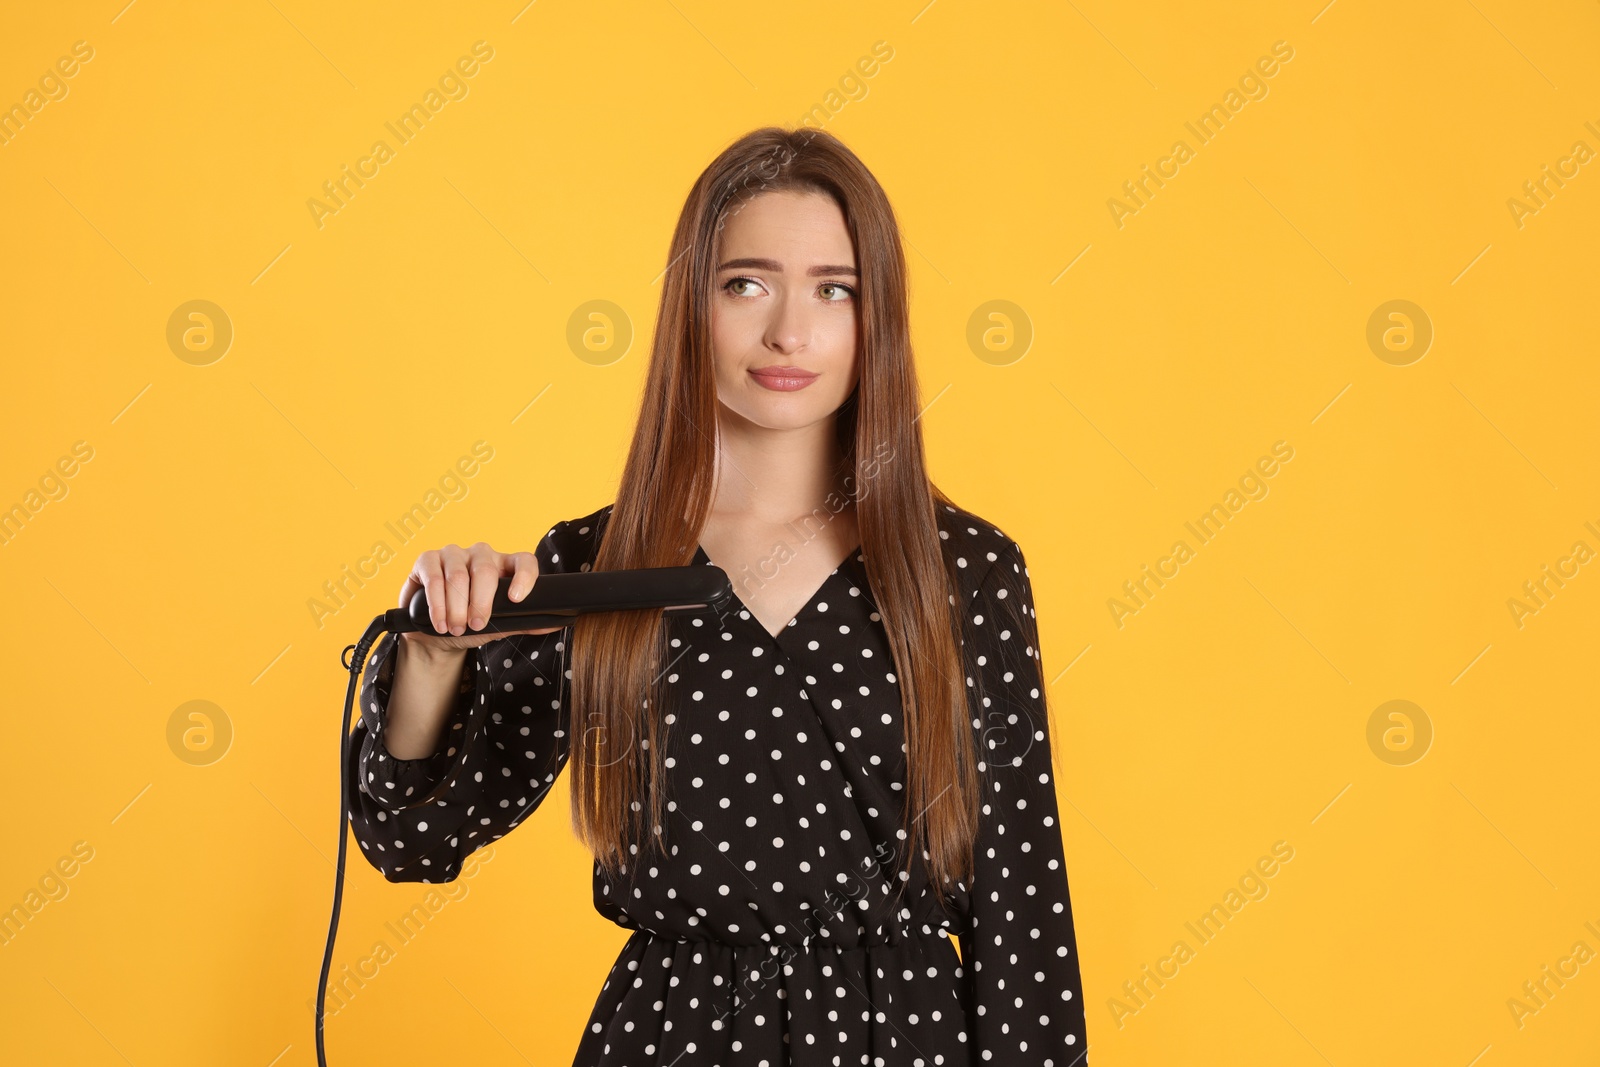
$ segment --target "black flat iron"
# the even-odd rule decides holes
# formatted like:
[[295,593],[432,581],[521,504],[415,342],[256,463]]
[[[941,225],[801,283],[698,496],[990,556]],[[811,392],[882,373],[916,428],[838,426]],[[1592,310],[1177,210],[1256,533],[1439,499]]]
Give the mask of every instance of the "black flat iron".
[[[699,613],[724,609],[731,598],[731,583],[724,571],[714,566],[694,565],[678,567],[645,568],[597,572],[559,572],[538,576],[530,593],[519,603],[509,599],[510,576],[500,578],[488,621],[477,633],[517,631],[570,625],[577,615],[594,612],[664,608],[667,615]],[[382,629],[394,633],[419,632],[435,636],[446,636],[432,626],[425,590],[417,590],[406,608],[384,612]]]
[[[500,633],[569,626],[579,615],[595,612],[663,609],[663,616],[724,612],[734,597],[730,579],[719,567],[705,565],[546,574],[537,576],[532,589],[520,603],[509,599],[510,576],[501,577],[486,625],[472,633]],[[368,654],[383,633],[419,632],[435,636],[446,636],[432,626],[425,590],[418,590],[404,608],[390,609],[374,619],[358,642],[345,648],[340,661],[350,674],[341,732],[340,767],[340,812],[335,889],[329,930],[319,979],[315,1020],[318,1067],[327,1067],[324,1041],[325,1001],[341,908],[349,833],[346,812],[353,802],[348,771],[353,707]]]

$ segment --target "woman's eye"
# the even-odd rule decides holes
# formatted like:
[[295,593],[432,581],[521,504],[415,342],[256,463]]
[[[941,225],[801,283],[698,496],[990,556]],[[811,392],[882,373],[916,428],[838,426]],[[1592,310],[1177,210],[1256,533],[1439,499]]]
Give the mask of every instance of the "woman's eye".
[[[760,283],[755,279],[743,276],[737,276],[724,283],[722,289],[735,296],[752,296],[761,291]],[[848,286],[838,283],[823,283],[818,290],[823,296],[824,302],[843,302],[855,297],[855,291]],[[747,290],[745,286],[754,287]]]

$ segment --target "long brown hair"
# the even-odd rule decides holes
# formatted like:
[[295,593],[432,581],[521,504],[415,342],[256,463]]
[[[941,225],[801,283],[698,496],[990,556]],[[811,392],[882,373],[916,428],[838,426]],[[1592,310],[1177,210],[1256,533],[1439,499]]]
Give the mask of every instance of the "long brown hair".
[[[779,190],[821,192],[839,203],[856,252],[860,287],[857,310],[859,383],[837,414],[842,482],[853,501],[871,593],[888,635],[902,697],[907,757],[904,871],[921,852],[936,896],[946,902],[950,881],[969,877],[978,812],[977,760],[960,651],[961,621],[951,597],[956,578],[941,549],[935,510],[950,503],[927,476],[918,419],[920,398],[909,337],[906,267],[898,227],[885,192],[861,161],[834,136],[821,130],[766,127],[737,139],[704,170],[688,195],[672,239],[641,408],[621,479],[592,570],[688,565],[714,496],[718,411],[710,323],[720,230],[754,196]],[[660,610],[581,615],[575,620],[570,649],[572,733],[569,763],[574,831],[609,873],[625,869],[641,851],[660,847],[665,796],[661,670],[666,651]]]

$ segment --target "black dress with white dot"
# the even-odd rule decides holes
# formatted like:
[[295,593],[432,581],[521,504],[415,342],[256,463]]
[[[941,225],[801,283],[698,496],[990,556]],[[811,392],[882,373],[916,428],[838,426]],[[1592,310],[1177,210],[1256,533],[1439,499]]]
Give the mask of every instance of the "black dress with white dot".
[[[595,863],[594,904],[601,915],[632,931],[600,991],[573,1067],[782,1067],[978,1067],[1087,1067],[1085,1013],[1055,788],[1032,590],[1018,543],[969,511],[939,507],[940,542],[962,578],[964,648],[983,794],[971,884],[953,884],[953,910],[937,906],[921,854],[902,881],[905,750],[899,689],[887,635],[871,596],[860,547],[832,572],[776,638],[736,599],[726,614],[668,616],[664,749],[667,788],[666,857],[648,855],[614,883]],[[545,635],[510,635],[470,651],[442,751],[419,759],[395,760],[383,742],[396,635],[382,637],[363,676],[360,722],[351,740],[349,819],[363,855],[391,882],[451,882],[470,853],[499,839],[534,811],[558,779],[569,755],[567,628]],[[535,549],[541,573],[589,569],[612,505],[554,526]],[[440,799],[415,806],[449,776]],[[711,563],[697,544],[695,562]]]

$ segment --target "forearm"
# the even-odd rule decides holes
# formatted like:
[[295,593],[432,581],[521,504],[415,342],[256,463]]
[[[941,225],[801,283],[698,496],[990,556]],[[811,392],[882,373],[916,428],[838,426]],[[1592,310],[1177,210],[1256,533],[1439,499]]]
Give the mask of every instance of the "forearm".
[[385,746],[394,758],[403,760],[427,758],[436,752],[453,707],[468,654],[467,650],[428,651],[401,636],[397,643],[396,659],[386,715]]

